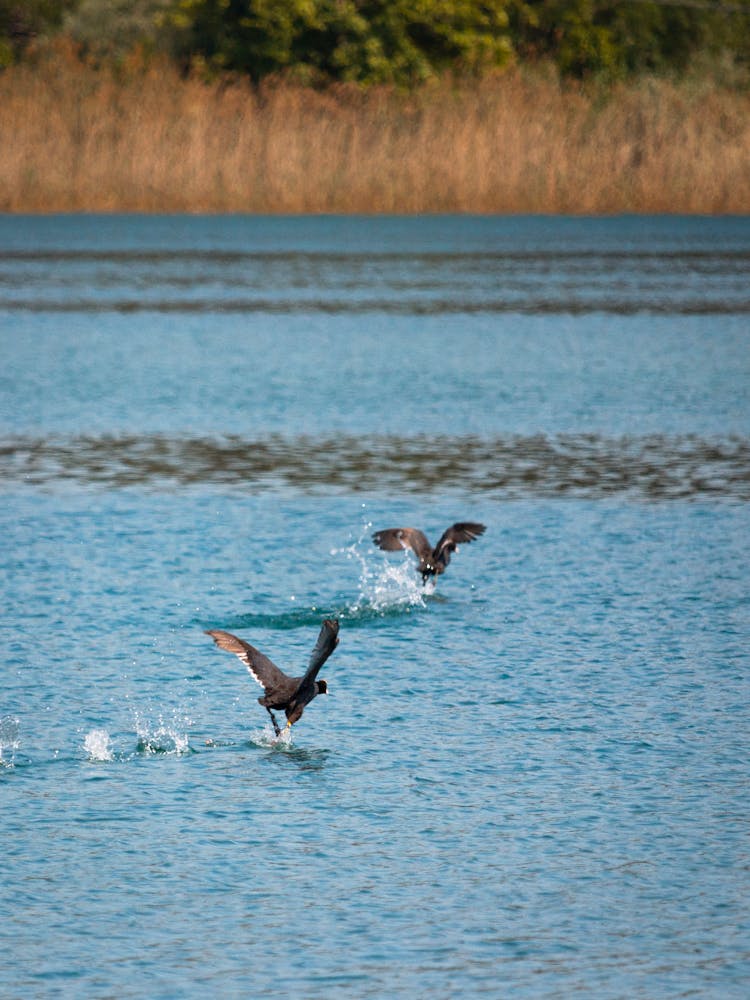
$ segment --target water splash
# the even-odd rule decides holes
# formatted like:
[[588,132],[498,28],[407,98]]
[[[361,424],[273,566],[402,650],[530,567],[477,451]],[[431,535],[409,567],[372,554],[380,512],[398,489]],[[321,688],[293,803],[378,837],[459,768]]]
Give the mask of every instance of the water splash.
[[148,718],[135,711],[134,716],[134,724],[137,736],[137,749],[139,753],[154,754],[170,754],[179,755],[190,752],[189,739],[187,732],[183,731],[191,724],[191,720],[174,712],[172,722],[165,722],[161,714],[155,724]]
[[430,598],[435,592],[434,580],[423,586],[416,570],[414,555],[405,551],[400,559],[397,553],[388,558],[376,550],[370,539],[372,522],[364,522],[360,536],[345,547],[330,549],[330,555],[335,558],[342,557],[358,565],[359,577],[356,596],[352,602],[350,594],[343,596],[340,603],[322,606],[317,604],[300,606],[300,602],[295,600],[295,607],[275,613],[251,612],[230,615],[219,620],[198,618],[193,621],[203,629],[221,628],[229,631],[258,628],[287,630],[319,626],[324,618],[338,618],[350,627],[366,626],[375,621],[427,608],[426,598]]
[[383,562],[374,571],[368,568],[360,578],[359,589],[359,599],[353,610],[360,611],[370,608],[376,611],[385,612],[392,609],[417,607],[426,608],[425,597],[431,595],[435,589],[433,581],[423,587],[416,573],[413,558],[406,557],[400,562]]
[[425,596],[432,592],[434,585],[423,587],[415,570],[414,560],[411,554],[405,552],[402,560],[389,560],[379,557],[370,540],[372,522],[364,522],[362,534],[350,545],[342,549],[333,549],[331,555],[343,555],[359,564],[358,597],[349,610],[355,616],[367,616],[372,613],[383,615],[391,611],[426,607]]
[[111,748],[110,735],[105,729],[94,729],[87,733],[84,740],[84,749],[92,761],[111,761],[115,758]]
[[[13,767],[15,763],[15,754],[20,745],[20,720],[12,716],[4,716],[0,718],[0,767]],[[6,750],[10,753],[6,756]]]
[[291,728],[283,728],[278,736],[269,722],[264,728],[255,731],[250,734],[250,741],[258,747],[284,750],[291,749],[292,745],[292,735]]

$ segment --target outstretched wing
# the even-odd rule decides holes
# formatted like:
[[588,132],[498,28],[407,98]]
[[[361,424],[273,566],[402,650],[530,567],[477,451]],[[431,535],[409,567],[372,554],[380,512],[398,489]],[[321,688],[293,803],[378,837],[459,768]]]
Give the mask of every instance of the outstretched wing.
[[316,643],[310,657],[308,668],[302,682],[313,681],[322,666],[333,652],[338,643],[339,622],[335,619],[326,619],[323,623]]
[[210,630],[205,633],[210,635],[219,648],[236,654],[246,666],[254,679],[263,687],[273,689],[288,679],[284,673],[266,656],[250,644],[228,632],[217,630]]
[[484,525],[478,523],[464,522],[457,522],[444,532],[435,548],[434,555],[435,561],[447,567],[451,553],[456,550],[458,544],[471,542],[481,535],[486,530]]
[[380,531],[373,534],[372,539],[378,547],[386,551],[396,551],[400,549],[411,549],[421,561],[429,560],[432,555],[432,550],[426,537],[420,530],[412,528],[394,528]]
[[300,684],[295,697],[297,701],[306,704],[312,694],[311,690],[320,669],[337,646],[338,641],[339,622],[335,619],[326,619],[323,623],[314,648],[311,654],[307,670]]

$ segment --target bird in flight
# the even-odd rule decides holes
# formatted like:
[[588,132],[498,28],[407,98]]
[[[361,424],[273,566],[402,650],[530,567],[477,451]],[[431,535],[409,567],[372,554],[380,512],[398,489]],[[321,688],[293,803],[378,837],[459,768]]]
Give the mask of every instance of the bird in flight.
[[445,531],[433,550],[423,531],[413,528],[393,528],[375,532],[371,538],[380,549],[387,551],[396,551],[400,549],[411,549],[419,559],[418,571],[422,576],[423,585],[431,577],[439,576],[444,572],[454,551],[458,551],[458,543],[469,543],[485,532],[485,526],[479,523],[459,522],[454,524]]
[[306,706],[319,694],[328,694],[327,681],[316,679],[320,669],[338,644],[339,621],[334,619],[325,619],[323,623],[316,643],[311,655],[306,673],[301,677],[289,677],[266,656],[250,644],[230,633],[220,630],[207,631],[219,648],[236,654],[246,666],[252,676],[264,689],[264,695],[257,700],[269,712],[277,738],[282,734],[272,710],[284,710],[287,718],[287,729],[300,719]]

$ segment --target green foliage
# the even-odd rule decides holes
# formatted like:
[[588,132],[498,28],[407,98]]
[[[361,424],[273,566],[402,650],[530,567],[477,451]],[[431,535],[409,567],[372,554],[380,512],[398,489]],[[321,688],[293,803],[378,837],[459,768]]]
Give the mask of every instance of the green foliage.
[[687,0],[682,4],[677,0],[597,0],[551,0],[544,2],[529,0],[509,0],[508,8],[512,35],[517,52],[522,59],[550,57],[564,76],[583,77],[597,75],[612,78],[624,77],[640,72],[684,72],[698,54],[716,55],[723,51],[733,52],[740,58],[747,58],[750,29],[750,4],[745,0]]
[[505,63],[511,54],[504,0],[287,0],[176,0],[168,18],[174,29],[177,47],[185,60],[201,57],[212,68],[241,71],[256,80],[271,73],[287,72],[309,82],[334,79],[364,83],[417,83],[448,69],[474,73]]
[[93,56],[121,58],[134,48],[176,57],[184,68],[203,68],[209,75],[231,72],[249,75],[255,81],[276,73],[314,84],[336,81],[413,85],[447,72],[478,75],[515,59],[523,63],[541,60],[552,63],[563,77],[619,80],[642,72],[685,74],[696,64],[732,67],[744,67],[745,79],[750,71],[750,0],[447,0],[0,0],[0,68],[17,60],[33,41],[63,30]]

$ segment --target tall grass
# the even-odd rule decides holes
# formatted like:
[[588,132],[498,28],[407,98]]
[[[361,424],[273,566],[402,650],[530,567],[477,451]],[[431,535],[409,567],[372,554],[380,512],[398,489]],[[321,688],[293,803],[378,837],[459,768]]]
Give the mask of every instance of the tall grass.
[[647,80],[602,94],[561,87],[556,80],[514,71],[470,85],[438,84],[409,95],[383,88],[364,91],[343,87],[319,92],[283,83],[254,89],[244,82],[183,79],[168,63],[96,69],[61,50],[55,57],[9,69],[0,76],[0,210],[14,212],[125,211],[307,213],[389,212],[572,213],[667,212],[702,213],[750,213],[750,95],[714,86]]

